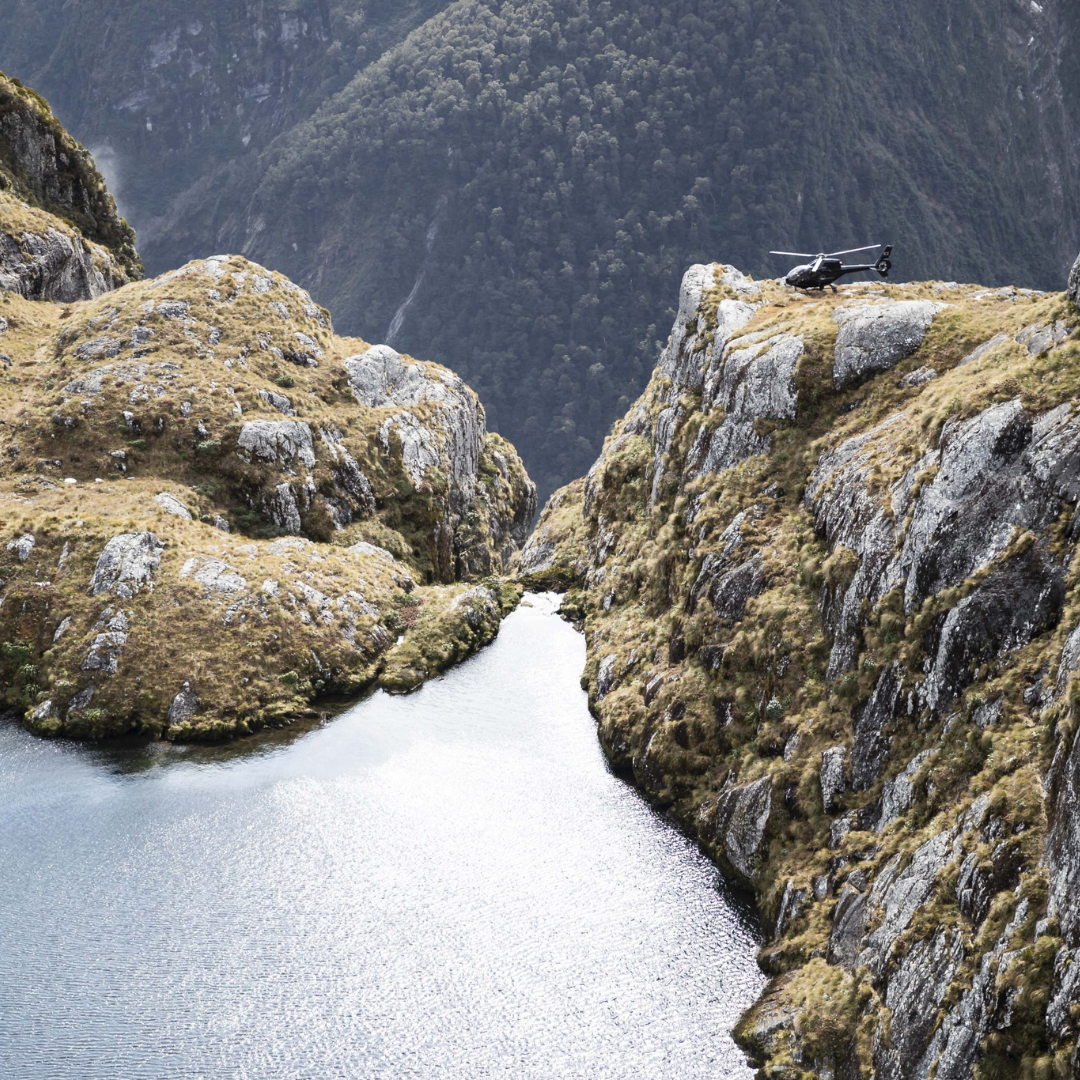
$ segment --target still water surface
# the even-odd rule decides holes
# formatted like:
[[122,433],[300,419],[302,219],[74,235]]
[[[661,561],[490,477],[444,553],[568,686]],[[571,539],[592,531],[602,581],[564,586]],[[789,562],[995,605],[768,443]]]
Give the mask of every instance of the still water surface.
[[751,1076],[728,1031],[762,986],[752,931],[696,849],[606,770],[578,678],[584,659],[583,640],[538,597],[507,620],[495,645],[407,699],[377,695],[314,731],[226,749],[97,750],[36,740],[7,722],[0,729],[0,1074],[20,1080],[115,1080],[121,1078],[571,1078],[745,1078]]

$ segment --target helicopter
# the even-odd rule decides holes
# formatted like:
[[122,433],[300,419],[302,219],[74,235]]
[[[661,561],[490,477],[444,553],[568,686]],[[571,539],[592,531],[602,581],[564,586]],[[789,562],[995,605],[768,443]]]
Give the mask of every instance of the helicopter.
[[881,244],[828,254],[820,253],[816,255],[788,252],[769,252],[773,255],[813,259],[813,262],[797,266],[788,273],[785,280],[787,285],[804,290],[817,289],[823,290],[827,286],[836,292],[834,282],[844,275],[867,271],[875,271],[883,278],[887,278],[892,265],[890,258],[893,245],[886,245],[876,263],[844,265],[840,256],[881,248]]

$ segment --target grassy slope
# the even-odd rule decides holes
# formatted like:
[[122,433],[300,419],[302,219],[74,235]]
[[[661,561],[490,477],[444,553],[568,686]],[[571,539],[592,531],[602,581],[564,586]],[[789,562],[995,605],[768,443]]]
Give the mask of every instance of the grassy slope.
[[[0,662],[7,703],[25,714],[49,699],[56,711],[33,724],[40,732],[98,736],[131,729],[185,738],[222,738],[295,717],[325,692],[353,692],[373,683],[406,690],[489,640],[517,592],[492,578],[452,608],[466,585],[437,585],[435,525],[444,519],[449,480],[433,468],[417,490],[404,474],[397,444],[384,451],[377,430],[394,410],[360,407],[348,390],[340,359],[365,351],[364,342],[334,337],[327,315],[285,279],[237,258],[224,264],[194,264],[165,278],[140,282],[86,303],[63,306],[0,295],[0,352],[0,500],[6,508],[0,550]],[[302,521],[309,538],[287,537],[260,511],[262,495],[288,476],[288,470],[238,457],[235,443],[243,422],[286,419],[257,395],[260,389],[289,396],[299,419],[317,430],[334,428],[370,480],[378,509],[338,531],[317,494]],[[491,517],[511,518],[528,480],[510,445],[489,435],[482,452],[479,490],[464,524],[471,545],[491,548],[491,563],[501,566],[501,541],[486,532]],[[119,533],[151,531],[165,546],[154,589],[145,588],[130,602],[86,592],[104,542]],[[81,670],[90,646],[111,616],[126,609],[132,626],[117,674],[107,679]],[[215,559],[244,580],[234,593],[201,584],[184,566],[193,558],[196,569]],[[164,714],[185,680],[202,702],[198,718],[169,728]],[[316,369],[277,359],[305,330],[323,352]],[[165,513],[153,500],[161,491],[173,494],[194,516],[190,522]],[[92,704],[65,719],[64,707],[92,680],[97,685]],[[310,471],[320,492],[335,490],[316,434],[320,466]],[[84,346],[105,340],[120,343],[119,356],[88,355]],[[25,562],[8,542],[28,533],[37,541]],[[349,550],[360,540],[386,548],[394,557]],[[131,332],[137,326],[146,336],[136,355]],[[232,523],[231,535],[212,526],[217,517]],[[65,618],[72,620],[57,642],[51,638]],[[494,453],[504,457],[508,476],[495,465]],[[422,420],[432,406],[412,409]]]

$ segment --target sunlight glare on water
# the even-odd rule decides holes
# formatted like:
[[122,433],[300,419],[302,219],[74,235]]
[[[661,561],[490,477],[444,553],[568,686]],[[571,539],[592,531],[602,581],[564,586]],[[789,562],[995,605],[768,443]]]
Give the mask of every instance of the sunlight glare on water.
[[584,661],[583,639],[537,596],[508,618],[494,646],[408,698],[377,695],[314,731],[215,750],[156,747],[119,751],[42,742],[6,721],[0,724],[0,1075],[25,1080],[426,1077],[750,1078],[751,1074],[728,1032],[763,985],[752,931],[718,884],[716,872],[694,847],[606,769],[578,678]]

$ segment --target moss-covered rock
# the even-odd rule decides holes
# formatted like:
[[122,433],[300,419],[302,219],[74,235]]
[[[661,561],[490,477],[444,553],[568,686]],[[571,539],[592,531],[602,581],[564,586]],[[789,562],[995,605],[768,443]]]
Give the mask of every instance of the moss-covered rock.
[[[328,313],[289,280],[239,258],[216,257],[113,290],[73,289],[83,300],[61,304],[27,297],[63,295],[56,276],[38,291],[0,274],[0,703],[41,734],[99,738],[131,732],[188,740],[224,739],[308,716],[327,695],[354,694],[376,685],[407,691],[490,640],[521,591],[503,580],[536,512],[535,489],[512,445],[487,429],[477,396],[452,371],[334,334]],[[114,286],[137,272],[137,261],[85,239],[91,231],[109,241],[109,199],[90,163],[31,92],[0,79],[0,132],[32,130],[31,150],[50,144],[58,158],[0,142],[0,237],[65,236],[82,255],[109,260],[100,281]]]
[[1064,295],[947,284],[854,284],[813,298],[718,267],[696,267],[686,276],[676,329],[645,393],[615,428],[588,476],[553,496],[520,560],[522,579],[575,588],[589,646],[585,680],[605,751],[653,801],[670,809],[716,859],[754,888],[770,938],[761,959],[776,981],[737,1031],[767,1076],[1067,1076],[1076,1069],[1074,1016],[1080,1004],[1080,917],[1072,882],[1080,881],[1080,759],[1073,718],[1080,596],[1074,561],[1080,484],[1080,317]]

